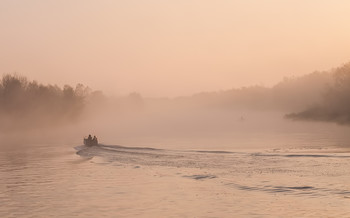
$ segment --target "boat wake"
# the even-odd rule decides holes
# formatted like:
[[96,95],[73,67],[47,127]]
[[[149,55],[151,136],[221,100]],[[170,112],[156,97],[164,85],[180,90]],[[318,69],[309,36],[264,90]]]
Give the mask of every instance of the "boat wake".
[[[173,172],[173,176],[177,175],[183,178],[198,181],[217,181],[217,184],[223,185],[243,191],[251,191],[277,194],[278,193],[289,194],[299,196],[325,196],[329,195],[342,196],[346,198],[350,195],[350,191],[345,188],[337,185],[339,183],[332,180],[335,178],[349,180],[350,171],[349,155],[345,153],[316,153],[310,153],[310,151],[303,153],[301,149],[293,153],[280,151],[247,152],[217,151],[193,150],[179,150],[161,149],[145,147],[128,147],[117,145],[101,145],[95,146],[76,146],[77,154],[85,158],[89,158],[93,163],[130,166],[132,168],[143,168],[147,167],[155,169],[167,168],[167,172]],[[330,189],[329,181],[334,181]],[[99,160],[94,161],[95,157]]]
[[174,150],[161,149],[144,147],[128,147],[116,145],[99,145],[97,146],[79,146],[75,148],[78,149],[77,154],[83,157],[101,157],[107,162],[118,162],[126,164],[131,164],[153,166],[181,167],[192,168],[208,168],[223,167],[216,165],[220,163],[216,160],[224,155],[226,157],[230,156],[231,161],[235,162],[238,158],[233,156],[237,153],[231,152],[226,152],[210,151],[206,152],[202,151]]

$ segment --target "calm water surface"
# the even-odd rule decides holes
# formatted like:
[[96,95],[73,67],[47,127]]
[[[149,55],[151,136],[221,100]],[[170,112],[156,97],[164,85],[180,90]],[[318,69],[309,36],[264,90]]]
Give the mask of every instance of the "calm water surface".
[[[324,131],[316,130],[308,134],[286,132],[256,133],[255,141],[233,136],[217,137],[208,136],[198,139],[161,140],[150,140],[140,139],[121,145],[102,145],[94,147],[87,147],[76,144],[42,145],[2,146],[0,153],[0,217],[277,217],[350,217],[350,152],[347,148],[347,140],[341,140],[340,134],[345,135],[346,129],[342,132],[336,127],[330,127]],[[236,146],[248,141],[244,146]]]

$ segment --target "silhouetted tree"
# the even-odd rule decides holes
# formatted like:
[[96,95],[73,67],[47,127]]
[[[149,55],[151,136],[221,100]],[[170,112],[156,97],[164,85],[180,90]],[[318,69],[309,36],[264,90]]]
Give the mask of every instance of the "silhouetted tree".
[[24,77],[8,74],[2,77],[0,81],[0,117],[1,121],[9,121],[5,124],[0,122],[0,126],[2,124],[7,127],[12,126],[33,127],[47,125],[53,125],[76,120],[79,116],[84,108],[85,98],[89,93],[89,89],[81,84],[78,84],[74,90],[71,86],[65,85],[62,89],[55,85],[46,85],[40,84],[35,81],[29,81]]
[[288,114],[287,118],[295,119],[308,120],[314,120],[334,122],[342,124],[350,124],[350,62],[340,67],[333,70],[333,84],[329,86],[324,95],[323,101],[317,105],[309,108],[301,112],[297,113]]

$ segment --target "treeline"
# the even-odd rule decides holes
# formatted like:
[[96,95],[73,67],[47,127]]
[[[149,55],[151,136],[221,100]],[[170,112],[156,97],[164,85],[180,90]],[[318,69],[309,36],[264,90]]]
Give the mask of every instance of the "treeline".
[[0,128],[5,129],[32,128],[58,125],[77,120],[83,111],[85,104],[85,98],[90,94],[90,89],[80,84],[79,84],[74,88],[68,85],[61,88],[56,85],[44,85],[34,81],[30,81],[25,77],[9,74],[2,76],[0,83]]
[[322,100],[327,88],[332,81],[332,77],[330,72],[316,72],[300,77],[290,77],[285,79],[272,87],[253,86],[216,92],[199,93],[190,97],[181,97],[173,100],[181,104],[190,105],[196,107],[215,108],[231,110],[275,110],[287,112],[299,111],[316,104]]
[[288,114],[286,117],[291,119],[300,120],[309,120],[322,121],[335,122],[341,124],[350,124],[350,62],[340,67],[335,69],[331,71],[333,77],[332,82],[324,92],[323,99],[319,103],[300,112]]

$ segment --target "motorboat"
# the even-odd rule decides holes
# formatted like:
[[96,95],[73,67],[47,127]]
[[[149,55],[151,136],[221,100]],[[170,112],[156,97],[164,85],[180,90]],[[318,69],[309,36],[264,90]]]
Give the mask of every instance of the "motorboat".
[[90,134],[89,136],[83,139],[84,145],[89,146],[94,146],[98,145],[98,141],[96,136],[95,136],[92,138]]

